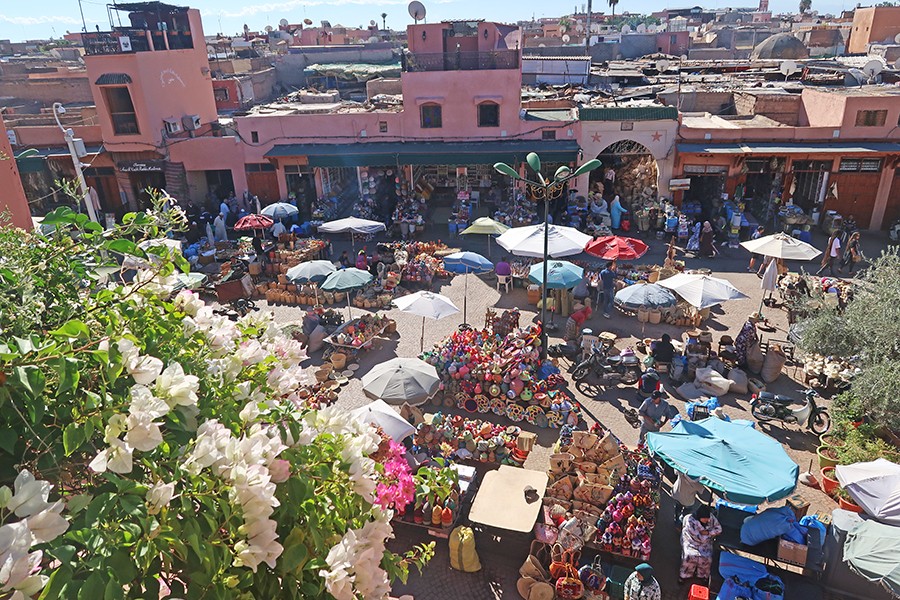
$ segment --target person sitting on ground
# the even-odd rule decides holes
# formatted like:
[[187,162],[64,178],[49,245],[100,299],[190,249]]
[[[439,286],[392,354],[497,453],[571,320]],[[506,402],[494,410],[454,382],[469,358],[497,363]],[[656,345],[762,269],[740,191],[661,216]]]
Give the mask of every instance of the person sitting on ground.
[[660,377],[656,370],[651,367],[646,370],[641,376],[638,382],[638,391],[637,398],[642,401],[645,400],[655,392],[660,391],[661,386]]
[[495,267],[495,271],[496,275],[501,276],[507,277],[511,275],[511,266],[508,261],[508,257],[504,256],[501,260],[496,263]]
[[653,569],[648,563],[641,563],[635,567],[635,571],[627,578],[624,584],[624,600],[661,600],[661,589],[658,582],[653,575]]
[[345,249],[341,254],[339,258],[339,262],[342,268],[347,268],[352,266],[348,253]]
[[671,342],[671,338],[669,334],[663,334],[660,340],[652,343],[650,350],[650,356],[654,359],[654,363],[671,363],[674,357],[675,351],[675,347]]

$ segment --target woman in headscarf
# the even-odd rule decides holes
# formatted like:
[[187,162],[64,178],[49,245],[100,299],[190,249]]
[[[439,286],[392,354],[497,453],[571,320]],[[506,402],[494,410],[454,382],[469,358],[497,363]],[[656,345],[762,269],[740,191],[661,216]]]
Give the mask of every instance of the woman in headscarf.
[[686,246],[686,250],[691,252],[695,252],[699,250],[700,246],[700,236],[702,227],[701,223],[697,222],[693,228],[691,237],[690,237]]
[[741,368],[745,368],[747,364],[747,357],[749,349],[755,344],[759,344],[759,338],[756,329],[755,321],[749,320],[745,324],[735,340],[735,346],[737,357],[737,363]]
[[622,215],[628,211],[622,206],[619,196],[616,195],[609,207],[609,211],[611,220],[611,228],[617,230],[620,228]]
[[624,586],[624,600],[661,600],[661,590],[659,585],[653,574],[653,569],[648,563],[641,563],[635,567],[635,571],[626,579]]
[[686,579],[694,577],[701,579],[709,579],[714,538],[722,532],[722,528],[716,518],[712,515],[708,506],[701,503],[695,510],[684,517],[681,538],[681,552],[682,560],[679,575],[679,583],[683,583]]
[[227,241],[227,237],[226,220],[225,214],[220,212],[218,216],[214,219],[214,233],[215,241]]
[[700,235],[700,246],[699,248],[700,254],[706,257],[714,257],[716,254],[716,250],[714,244],[714,231],[710,221],[704,221]]

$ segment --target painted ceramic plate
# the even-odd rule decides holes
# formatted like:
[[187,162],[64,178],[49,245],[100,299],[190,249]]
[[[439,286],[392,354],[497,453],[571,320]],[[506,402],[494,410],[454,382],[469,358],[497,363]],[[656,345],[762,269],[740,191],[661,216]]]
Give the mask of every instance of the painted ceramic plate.
[[562,421],[562,415],[557,411],[549,411],[546,415],[549,427],[557,428],[561,425]]
[[502,416],[506,414],[506,402],[501,398],[494,398],[491,403],[491,408],[492,412],[498,415]]
[[347,366],[347,370],[354,372],[358,370],[359,368],[359,364],[354,363]]
[[474,397],[477,405],[477,411],[480,413],[487,413],[490,409],[490,401],[487,396],[481,394]]
[[506,413],[508,418],[516,422],[521,421],[524,417],[524,409],[521,405],[510,403],[507,407]]
[[532,425],[536,424],[536,420],[539,415],[543,414],[543,411],[541,407],[537,405],[533,405],[525,408],[525,420]]
[[341,372],[341,376],[344,378],[348,378],[353,376],[354,371],[350,369],[347,369]]

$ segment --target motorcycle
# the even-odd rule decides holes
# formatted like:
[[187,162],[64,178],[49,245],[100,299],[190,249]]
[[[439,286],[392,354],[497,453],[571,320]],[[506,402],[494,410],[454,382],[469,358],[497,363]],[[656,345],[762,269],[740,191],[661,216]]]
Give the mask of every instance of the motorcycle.
[[609,355],[606,347],[593,344],[591,350],[591,354],[583,361],[576,366],[573,372],[573,379],[577,382],[583,381],[590,373],[596,373],[605,384],[619,382],[629,385],[636,384],[642,373],[641,361],[634,355]]
[[825,433],[830,429],[831,420],[826,408],[817,405],[815,400],[817,393],[812,389],[808,389],[803,392],[806,401],[800,408],[791,408],[795,401],[790,397],[763,391],[758,394],[754,394],[751,399],[751,414],[760,422],[780,421],[786,423],[804,425],[815,434],[820,435]]

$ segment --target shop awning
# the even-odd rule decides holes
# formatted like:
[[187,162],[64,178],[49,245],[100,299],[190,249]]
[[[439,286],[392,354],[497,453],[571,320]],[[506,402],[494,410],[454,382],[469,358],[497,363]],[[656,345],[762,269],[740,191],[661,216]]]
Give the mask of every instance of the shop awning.
[[[48,158],[62,158],[60,157],[70,158],[71,154],[67,147],[55,147],[53,148],[42,148],[36,149],[37,153],[36,156]],[[87,145],[85,148],[88,155],[94,155],[99,154],[102,150],[102,145]]]
[[132,79],[129,74],[121,73],[104,73],[96,80],[95,85],[124,85],[132,83]]
[[576,160],[579,149],[577,142],[571,141],[531,140],[500,141],[458,143],[430,142],[374,142],[345,145],[317,144],[289,144],[277,145],[265,154],[266,158],[308,157],[308,165],[316,167],[346,167],[416,165],[457,165],[490,164],[501,162],[515,164],[523,161],[529,152],[537,152],[545,162],[570,162]]
[[681,143],[676,146],[680,153],[727,154],[765,154],[769,155],[790,154],[812,154],[816,153],[837,154],[868,153],[900,153],[900,144],[883,142],[821,142],[779,142],[713,144],[709,143],[701,144]]

